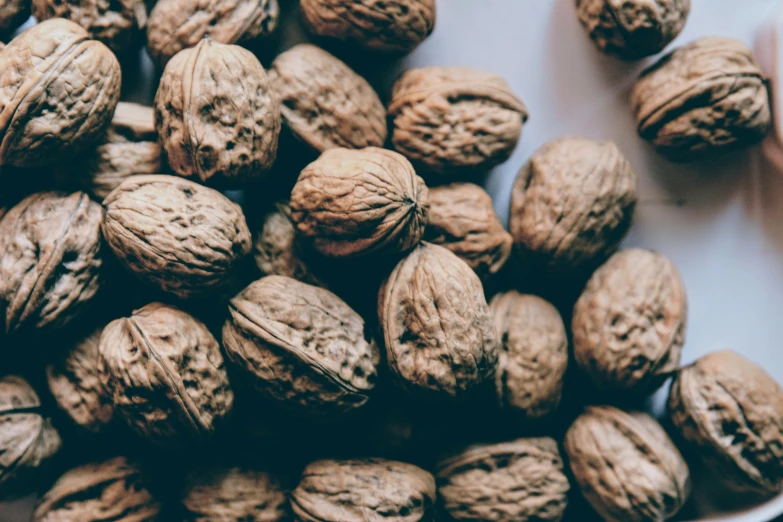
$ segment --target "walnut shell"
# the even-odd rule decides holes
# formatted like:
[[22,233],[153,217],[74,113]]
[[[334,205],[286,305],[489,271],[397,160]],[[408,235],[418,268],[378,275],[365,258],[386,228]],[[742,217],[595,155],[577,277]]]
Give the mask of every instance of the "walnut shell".
[[40,481],[53,456],[57,453],[61,445],[61,440],[57,432],[52,426],[50,420],[42,416],[40,409],[40,401],[35,392],[25,380],[17,376],[0,377],[0,499],[14,498],[31,492]]
[[389,108],[389,114],[393,121],[392,141],[396,150],[433,173],[442,174],[488,169],[507,160],[515,148],[520,137],[523,124],[528,116],[526,107],[503,78],[491,73],[464,67],[425,67],[407,70],[395,83]]
[[263,393],[288,409],[320,417],[332,416],[358,408],[366,403],[375,385],[380,357],[379,349],[369,336],[363,319],[337,296],[326,290],[282,276],[267,276],[251,284],[230,301],[229,310],[230,316],[223,328],[223,345],[229,359],[254,378],[256,387]]
[[560,403],[564,378],[568,363],[568,338],[563,320],[555,307],[548,302],[536,296],[522,294],[516,291],[509,291],[495,296],[490,303],[490,309],[500,341],[497,371],[495,377],[497,396],[501,409],[524,421],[537,421],[554,413]]
[[379,292],[378,315],[384,336],[388,365],[398,384],[412,394],[430,399],[455,398],[463,396],[494,376],[498,357],[497,337],[479,278],[462,260],[445,248],[423,242],[396,266]]
[[436,187],[430,189],[429,221],[425,230],[423,240],[443,246],[453,252],[464,261],[482,278],[486,278],[499,272],[510,255],[513,241],[511,236],[505,229],[494,211],[492,199],[480,186],[470,183],[454,183]]
[[315,249],[327,256],[344,257],[383,251],[387,253],[409,250],[418,243],[426,226],[429,196],[427,187],[404,157],[391,151],[370,147],[362,150],[338,149],[328,150],[302,171],[292,192],[290,203],[292,217],[300,234],[312,240]]
[[217,191],[178,177],[158,175],[145,175],[128,178],[104,200],[105,215],[102,228],[107,242],[122,264],[142,279],[182,298],[199,296],[214,292],[226,283],[238,261],[250,252],[252,244],[249,230],[240,207]]
[[359,460],[324,460],[313,462],[305,468],[300,482],[291,497],[291,505],[297,520],[304,522],[429,522],[435,520],[434,507],[436,495],[435,481],[430,473],[411,464],[374,458]]
[[435,0],[374,0],[358,3],[352,0],[301,0],[300,7],[303,21],[308,30],[314,34],[350,42],[371,50],[408,53],[414,49],[431,34],[435,26],[436,10]]
[[578,277],[591,271],[605,260],[617,247],[630,227],[637,199],[637,176],[614,143],[567,137],[563,137],[548,142],[536,151],[520,171],[512,189],[509,225],[519,257],[524,264],[531,268],[542,271],[550,277]]
[[627,413],[615,408],[606,406],[591,406],[575,420],[566,433],[564,444],[572,472],[584,496],[600,516],[608,522],[653,522],[666,520],[674,516],[684,504],[690,492],[689,470],[683,458],[662,427],[651,417],[642,413]]
[[12,165],[22,167],[53,165],[68,159],[101,137],[111,119],[120,95],[121,74],[119,64],[113,53],[103,44],[88,39],[87,31],[72,22],[61,19],[52,19],[37,24],[13,39],[2,53],[2,66],[0,70],[0,165]]
[[0,0],[0,32],[4,33],[8,33],[19,27],[30,17],[31,11],[31,0]]
[[576,0],[576,7],[579,20],[598,49],[605,53],[627,60],[635,60],[656,54],[664,49],[683,29],[690,11],[690,0]]
[[639,135],[654,144],[658,151],[670,159],[680,161],[698,159],[716,151],[747,146],[760,142],[769,129],[771,120],[766,79],[755,61],[751,51],[744,43],[730,38],[704,37],[674,50],[642,74],[631,93],[631,105],[637,121]]
[[142,474],[136,466],[123,457],[117,457],[106,461],[84,465],[74,468],[62,475],[49,491],[39,500],[32,517],[32,522],[131,522],[140,522],[157,520],[161,510],[159,502],[153,497],[145,486]]
[[269,73],[272,87],[280,101],[283,121],[294,136],[319,153],[328,149],[340,147],[356,149],[373,146],[383,147],[387,136],[386,111],[377,94],[367,81],[330,53],[310,44],[300,44],[279,55],[272,64]]
[[52,192],[32,194],[10,209],[0,224],[0,316],[5,333],[36,329],[62,327],[82,312],[94,297],[100,286],[103,253],[100,228],[102,217],[101,207],[90,200],[86,194],[79,192],[68,195]]
[[671,388],[669,399],[669,410],[672,421],[684,438],[695,447],[706,462],[729,487],[737,491],[770,497],[783,489],[783,389],[764,369],[732,351],[719,351],[703,356],[693,364],[680,370]]
[[155,444],[163,446],[173,446],[189,442],[203,442],[211,437],[217,426],[231,410],[233,398],[219,345],[205,325],[187,313],[168,305],[153,303],[133,312],[130,317],[115,320],[105,327],[100,339],[100,371],[102,384],[111,395],[116,412],[138,434]]
[[453,520],[482,522],[560,522],[568,502],[569,482],[563,471],[563,463],[556,441],[550,438],[543,438],[522,438],[504,443],[475,446],[439,462],[435,473],[438,486],[438,494],[446,511]]
[[162,66],[181,50],[195,46],[205,38],[224,44],[238,44],[245,45],[258,38],[271,35],[277,27],[279,15],[278,0],[158,0],[150,13],[147,28],[147,49],[150,56]]

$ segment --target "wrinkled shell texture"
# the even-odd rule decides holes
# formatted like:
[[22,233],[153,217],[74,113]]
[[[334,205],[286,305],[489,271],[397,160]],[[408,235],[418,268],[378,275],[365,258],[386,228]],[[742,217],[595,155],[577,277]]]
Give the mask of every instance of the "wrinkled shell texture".
[[151,57],[161,65],[165,65],[172,57],[185,48],[195,47],[202,39],[207,38],[223,44],[245,44],[257,38],[270,35],[276,29],[279,15],[278,0],[161,0],[156,3],[149,16],[147,34],[147,48]]
[[690,492],[689,470],[681,455],[661,426],[651,417],[642,413],[627,413],[612,407],[604,406],[600,407],[592,406],[576,419],[567,432],[564,443],[571,469],[585,497],[596,511],[608,522],[654,522],[668,519],[675,515],[684,504]]
[[429,218],[423,240],[443,246],[453,252],[470,266],[480,277],[485,278],[500,271],[511,253],[512,243],[511,235],[506,231],[494,210],[491,197],[480,186],[469,183],[455,183],[430,189],[430,199]]
[[377,94],[367,81],[330,53],[310,44],[301,44],[279,55],[272,64],[269,73],[272,87],[280,101],[283,120],[293,135],[318,152],[337,147],[357,149],[374,146],[382,148],[387,136],[386,111]]
[[361,150],[337,149],[328,150],[302,171],[292,192],[290,204],[292,218],[300,234],[311,239],[315,248],[325,256],[344,257],[380,251],[389,252],[407,251],[418,243],[425,229],[429,204],[429,190],[405,157],[391,151],[372,147]]
[[108,125],[119,99],[121,79],[120,66],[114,54],[101,43],[89,39],[85,30],[69,21],[58,18],[37,24],[12,40],[3,52],[3,65],[0,69],[0,163],[23,167],[52,165],[69,158],[100,138]]
[[463,67],[425,67],[407,70],[394,85],[389,112],[393,122],[392,141],[396,150],[414,162],[437,174],[446,174],[456,171],[469,171],[473,169],[488,169],[508,159],[520,138],[523,123],[527,120],[527,109],[503,78],[487,72]]
[[684,438],[696,447],[703,458],[732,489],[768,496],[783,490],[783,390],[765,370],[734,352],[720,351],[706,355],[692,365],[682,369],[675,380],[670,393],[669,408],[671,419]]
[[576,0],[578,18],[597,47],[603,52],[629,60],[635,60],[658,53],[678,35],[684,26],[690,11],[690,0]]
[[210,40],[202,40],[195,48],[184,50],[173,58],[165,68],[155,99],[156,126],[170,166],[175,173],[202,182],[236,185],[261,177],[272,165],[276,157],[281,122],[279,102],[270,90],[268,77],[257,58],[249,51],[238,46],[221,44]]
[[39,328],[63,326],[84,310],[99,289],[101,278],[102,256],[100,224],[103,216],[100,206],[90,200],[86,194],[79,192],[68,195],[51,192],[32,194],[12,208],[0,223],[0,318],[3,330],[8,333]]
[[435,0],[323,0],[303,0],[300,4],[303,22],[312,33],[355,43],[366,48],[380,51],[401,52],[410,52],[432,33],[435,25],[436,9]]
[[497,396],[501,409],[512,412],[525,421],[535,421],[546,417],[555,412],[561,400],[563,381],[568,363],[568,338],[563,320],[555,307],[548,302],[536,296],[511,291],[495,296],[489,304],[499,338],[498,368],[495,377]]
[[756,63],[750,49],[742,42],[727,38],[705,37],[677,49],[646,70],[634,86],[631,97],[631,105],[636,117],[639,135],[652,142],[661,153],[671,159],[684,161],[697,159],[717,150],[743,147],[759,142],[765,135],[770,126],[770,111],[768,99],[767,80]]
[[0,0],[0,31],[7,32],[14,30],[28,19],[31,11],[30,0]]
[[40,404],[38,396],[24,379],[14,376],[0,377],[0,499],[5,499],[30,492],[40,476],[42,469],[57,452],[61,444],[61,439],[49,420],[44,418],[39,412]]
[[210,438],[216,427],[232,408],[233,398],[219,345],[204,324],[183,311],[158,303],[153,303],[133,312],[132,316],[111,322],[104,330],[100,340],[100,368],[102,383],[112,397],[116,412],[137,433],[153,443],[164,446],[203,441]]
[[523,264],[554,277],[589,271],[601,263],[615,250],[630,226],[637,199],[637,176],[614,143],[566,137],[553,140],[538,149],[519,172],[512,190],[509,226],[519,257]]
[[145,487],[141,473],[136,466],[130,463],[123,457],[117,457],[103,462],[84,465],[73,469],[61,476],[51,489],[40,499],[32,518],[32,522],[145,522],[156,520],[161,509],[159,503]]
[[494,376],[498,357],[497,336],[484,295],[482,284],[474,272],[454,254],[440,246],[422,243],[396,266],[380,291],[378,307],[379,322],[383,330],[388,365],[397,382],[412,394],[436,400],[460,397]]
[[55,361],[46,367],[46,371],[49,387],[59,407],[79,426],[91,432],[99,432],[109,424],[113,416],[113,407],[111,398],[103,387],[99,370],[99,342],[103,328],[99,327],[61,352],[56,354]]
[[122,264],[142,279],[182,298],[197,296],[212,292],[224,285],[236,263],[250,252],[253,243],[241,208],[217,191],[178,177],[156,175],[132,176],[126,180],[104,200],[105,215],[102,229],[107,242]]
[[304,522],[427,522],[434,520],[436,490],[435,481],[431,474],[411,464],[381,459],[335,461],[327,460],[313,462],[305,468],[300,482],[291,497],[292,509],[298,520]]
[[650,391],[658,386],[679,367],[686,329],[687,305],[685,289],[675,266],[666,258],[658,253],[639,249],[629,249],[617,253],[594,273],[574,307],[572,326],[575,361],[599,388]]
[[345,303],[329,291],[282,276],[267,276],[253,283],[229,302],[230,316],[223,328],[223,344],[229,359],[254,377],[258,389],[287,408],[316,416],[326,416],[349,411],[366,403],[375,385],[381,352],[365,330],[364,320]]
[[440,462],[436,474],[439,495],[446,511],[453,520],[467,521],[512,522],[560,522],[568,502],[569,482],[563,471],[563,463],[556,441],[549,438],[528,438],[504,443],[474,447]]

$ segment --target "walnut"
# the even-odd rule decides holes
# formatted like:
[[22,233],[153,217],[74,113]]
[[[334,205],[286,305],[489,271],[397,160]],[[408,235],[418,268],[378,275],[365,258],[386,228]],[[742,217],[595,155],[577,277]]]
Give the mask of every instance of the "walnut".
[[183,298],[201,296],[215,291],[227,283],[232,271],[239,260],[250,252],[252,239],[240,207],[217,191],[178,177],[158,175],[145,175],[128,178],[104,200],[105,215],[102,227],[106,241],[123,265],[144,280],[154,284],[163,290]]
[[536,296],[522,294],[516,291],[509,291],[495,296],[490,303],[490,308],[500,340],[497,372],[495,378],[498,401],[502,410],[510,412],[522,421],[536,421],[552,415],[560,404],[563,382],[568,362],[568,340],[564,323],[557,309],[548,302]]
[[527,108],[514,94],[505,80],[495,74],[463,67],[426,67],[407,70],[394,85],[389,111],[393,124],[392,139],[395,149],[413,162],[436,174],[446,174],[488,169],[507,160],[515,148],[520,137],[522,125],[528,118]]
[[20,26],[30,17],[31,11],[31,0],[0,0],[0,33],[9,33]]
[[492,199],[480,186],[469,183],[454,183],[430,189],[430,200],[429,219],[423,239],[429,242],[443,246],[453,252],[464,261],[482,278],[486,278],[499,272],[511,254],[512,240],[511,235],[505,230],[494,210]]
[[301,0],[300,5],[303,22],[310,32],[320,36],[330,37],[357,44],[365,48],[374,50],[407,53],[414,49],[432,33],[435,25],[436,9],[435,0],[371,0],[358,3],[352,0]]
[[639,249],[629,249],[615,254],[593,274],[574,307],[572,322],[574,357],[579,366],[600,389],[617,389],[647,393],[655,390],[678,368],[685,336],[687,313],[687,301],[684,287],[676,268],[668,259],[658,253]]
[[31,522],[108,522],[137,522],[157,520],[161,509],[160,504],[150,493],[144,483],[144,478],[139,468],[123,457],[117,457],[102,462],[86,464],[72,469],[61,476],[49,491],[38,501]]
[[292,217],[300,234],[312,239],[315,249],[327,256],[344,257],[381,251],[396,252],[409,250],[419,242],[426,225],[429,195],[427,187],[404,157],[391,151],[370,147],[362,150],[338,149],[328,150],[302,171],[292,192],[290,204]]
[[627,60],[635,60],[656,54],[664,49],[683,29],[690,11],[690,0],[575,0],[579,20],[597,47],[603,52]]
[[509,225],[520,260],[531,269],[540,270],[551,277],[577,278],[583,274],[588,274],[614,251],[630,227],[637,199],[637,176],[614,143],[567,137],[563,137],[548,142],[536,151],[520,171],[512,189]]
[[324,460],[313,462],[305,468],[300,482],[291,497],[292,510],[299,521],[338,522],[352,521],[381,522],[426,522],[434,520],[436,491],[434,479],[431,474],[411,464],[374,458],[361,460]]
[[615,408],[606,406],[591,406],[573,422],[566,434],[564,444],[572,472],[584,496],[600,516],[608,522],[649,521],[661,521],[673,517],[684,504],[690,492],[689,470],[683,458],[661,426],[651,417],[642,413],[627,413]]
[[704,37],[679,48],[659,60],[655,65],[643,72],[632,91],[631,103],[641,137],[652,142],[660,153],[673,160],[682,161],[697,159],[719,150],[743,147],[760,142],[769,129],[771,120],[766,79],[755,61],[751,51],[744,43],[730,38]]
[[336,57],[317,47],[307,44],[300,44],[279,55],[272,64],[269,72],[272,87],[282,104],[281,109],[284,123],[295,137],[317,152],[339,147],[358,149],[372,146],[383,147],[387,136],[386,109],[369,83]]
[[233,398],[219,345],[205,325],[190,315],[176,308],[159,303],[152,303],[136,311],[129,317],[116,320],[106,326],[100,338],[100,373],[103,385],[111,396],[116,413],[138,434],[155,444],[163,446],[173,446],[188,442],[203,442],[211,437],[217,426],[231,410]]
[[81,313],[92,300],[100,286],[103,255],[100,227],[102,212],[99,205],[91,201],[86,194],[79,192],[68,195],[54,192],[45,192],[30,195],[8,211],[0,225],[0,330],[10,333],[27,330],[62,327]]
[[31,492],[44,476],[44,472],[50,465],[52,457],[57,453],[61,445],[61,440],[57,432],[52,426],[50,420],[42,416],[40,400],[35,392],[25,380],[17,376],[0,377],[0,499],[14,498]]
[[783,390],[764,369],[732,351],[719,351],[703,356],[693,364],[680,370],[673,383],[669,398],[669,410],[672,421],[684,439],[691,443],[717,476],[733,490],[769,497],[783,490],[783,454],[780,449],[783,445]]
[[165,65],[169,60],[181,50],[195,46],[201,41],[206,38],[225,44],[248,44],[258,38],[271,35],[277,27],[279,15],[278,0],[158,0],[150,13],[147,31],[147,48],[151,57],[161,65]]
[[4,116],[1,136],[0,165],[27,167],[53,165],[68,159],[101,137],[110,121],[119,99],[121,79],[120,66],[114,54],[101,43],[89,39],[86,31],[72,22],[61,19],[52,19],[37,24],[13,39],[2,53],[2,66],[0,70],[0,110]]
[[494,376],[497,360],[497,339],[480,280],[467,264],[445,248],[423,242],[397,265],[379,292],[378,310],[379,322],[383,330],[388,364],[393,376],[402,387],[412,394],[430,399],[455,398],[463,396]]
[[451,519],[460,521],[517,522],[560,522],[568,502],[569,482],[563,471],[563,464],[556,441],[550,438],[537,438],[523,438],[504,443],[475,446],[441,461],[437,465],[436,476],[439,497]]
[[379,349],[369,337],[363,318],[331,292],[287,277],[272,275],[254,282],[230,301],[229,309],[230,315],[223,328],[223,345],[229,359],[253,377],[258,390],[287,408],[316,417],[328,417],[355,409],[366,403],[375,385],[380,357]]

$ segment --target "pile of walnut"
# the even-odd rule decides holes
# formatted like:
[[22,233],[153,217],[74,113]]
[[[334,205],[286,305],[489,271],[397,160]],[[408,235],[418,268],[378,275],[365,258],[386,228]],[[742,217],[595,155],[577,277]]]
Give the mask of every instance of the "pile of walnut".
[[[185,520],[216,521],[559,521],[578,492],[607,521],[659,521],[674,516],[690,496],[689,466],[660,424],[647,414],[615,408],[617,397],[644,398],[673,376],[668,413],[679,445],[702,457],[731,490],[767,497],[783,489],[783,391],[764,370],[733,352],[716,352],[680,368],[687,316],[686,291],[674,265],[661,254],[639,249],[617,250],[631,224],[637,200],[637,175],[615,144],[574,137],[555,138],[535,152],[521,169],[511,194],[510,233],[504,229],[485,190],[464,180],[509,159],[529,113],[504,78],[462,66],[408,69],[393,86],[387,106],[369,83],[333,54],[311,44],[299,45],[279,55],[267,69],[243,46],[273,32],[278,24],[278,0],[159,0],[148,17],[140,0],[104,2],[33,0],[32,11],[41,22],[13,39],[0,54],[0,165],[39,191],[47,172],[61,190],[7,195],[0,227],[0,344],[11,364],[0,375],[0,498],[44,490],[32,518],[35,522]],[[726,38],[706,38],[679,48],[643,74],[631,96],[640,134],[671,158],[685,159],[759,141],[770,125],[765,81],[746,46]],[[300,0],[301,19],[316,41],[383,53],[409,53],[434,30],[435,0]],[[600,49],[628,59],[656,54],[678,34],[688,14],[689,1],[577,0],[578,16]],[[164,68],[153,108],[120,102],[121,67],[113,52],[126,50],[145,26],[149,53]],[[275,166],[286,139],[309,162],[298,175]],[[31,11],[24,1],[5,1],[0,26],[13,28]],[[245,189],[245,210],[218,190]],[[287,183],[289,196],[273,203],[270,187]],[[515,289],[532,287],[558,304]]]

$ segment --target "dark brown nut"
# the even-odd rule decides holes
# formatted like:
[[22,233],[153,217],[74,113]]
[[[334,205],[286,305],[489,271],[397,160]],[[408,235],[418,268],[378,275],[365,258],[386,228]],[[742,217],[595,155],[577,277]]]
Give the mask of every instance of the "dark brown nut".
[[144,483],[144,479],[139,469],[121,456],[99,463],[93,463],[74,468],[62,475],[54,485],[39,501],[32,517],[32,522],[140,522],[157,520],[161,510],[160,504],[149,492]]
[[16,376],[0,377],[0,499],[14,498],[31,492],[40,481],[52,458],[60,448],[61,440],[57,432],[52,426],[50,420],[43,417],[40,410],[40,401],[35,392],[25,380]]
[[337,296],[326,290],[282,276],[267,276],[253,283],[231,300],[229,306],[230,316],[223,327],[223,345],[229,359],[254,378],[257,389],[283,406],[298,412],[320,417],[329,417],[355,409],[366,403],[375,385],[380,357],[379,349],[369,336],[363,319]]
[[434,0],[371,0],[367,2],[358,3],[352,0],[301,0],[300,5],[303,22],[310,32],[320,36],[329,37],[357,44],[365,48],[380,51],[400,52],[407,53],[414,49],[431,34],[435,26],[436,8]]
[[771,120],[766,79],[759,68],[750,50],[744,43],[730,38],[704,37],[677,49],[660,59],[655,65],[643,72],[632,91],[631,104],[637,122],[639,135],[652,143],[661,154],[672,160],[686,161],[700,158],[717,151],[743,147],[757,143],[767,134]]
[[24,23],[29,17],[31,13],[31,0],[0,0],[0,33],[9,33]]
[[512,189],[509,225],[518,255],[523,264],[532,269],[540,270],[550,277],[576,277],[586,275],[605,260],[617,247],[629,229],[637,200],[637,176],[614,143],[567,137],[550,141],[537,150],[520,171]]
[[314,248],[326,256],[345,257],[382,251],[389,253],[409,250],[419,242],[426,226],[429,196],[427,187],[404,157],[392,151],[371,147],[361,150],[339,149],[328,150],[302,171],[292,192],[290,203],[292,217],[300,234],[312,240]]
[[486,278],[497,273],[503,266],[511,253],[512,243],[511,235],[504,228],[494,210],[492,199],[480,186],[469,183],[455,183],[430,189],[430,198],[429,221],[425,230],[423,240],[443,246],[453,252],[464,261],[482,278]]
[[300,44],[279,55],[272,64],[269,73],[272,87],[280,101],[283,121],[294,136],[319,153],[337,147],[357,149],[374,146],[383,147],[387,136],[386,111],[377,94],[367,81],[330,53],[310,44]]
[[591,406],[573,422],[566,434],[564,444],[572,472],[584,496],[600,516],[608,522],[652,522],[666,520],[674,516],[684,504],[690,492],[689,470],[683,458],[662,427],[651,417],[642,413],[627,413],[615,408],[606,406]]
[[598,49],[605,53],[627,60],[635,60],[656,54],[664,49],[683,29],[690,11],[690,0],[575,0],[579,20]]
[[111,396],[115,410],[137,434],[160,446],[178,445],[190,442],[200,443],[210,438],[218,425],[232,409],[233,398],[219,344],[203,323],[179,309],[159,303],[153,303],[133,312],[131,317],[115,320],[105,327],[100,340],[100,372],[102,384]]
[[491,73],[463,67],[426,67],[407,70],[394,85],[389,112],[393,122],[392,141],[396,150],[433,173],[442,174],[488,169],[507,160],[515,148],[520,137],[523,123],[528,119],[527,109],[503,78]]
[[13,165],[19,167],[54,165],[70,158],[101,137],[109,123],[119,99],[121,79],[120,66],[114,54],[103,44],[88,39],[88,33],[77,24],[63,19],[53,19],[39,23],[12,40],[3,52],[3,63],[0,69],[0,165]]
[[206,38],[225,44],[236,44],[245,45],[258,38],[271,35],[277,27],[279,15],[278,0],[158,0],[150,13],[147,32],[147,48],[151,57],[161,65],[165,65],[171,58],[183,49],[196,46],[199,42]]
[[178,177],[158,175],[145,175],[128,178],[104,200],[105,215],[102,230],[108,244],[123,265],[142,279],[156,285],[163,290],[183,298],[199,296],[214,292],[227,283],[234,267],[251,250],[252,240],[241,208],[217,191]]
[[438,486],[438,494],[445,509],[451,519],[460,521],[515,522],[560,522],[568,502],[569,482],[563,471],[563,463],[556,441],[550,438],[523,438],[504,443],[474,446],[461,453],[447,458],[438,463],[435,474]]
[[463,396],[494,376],[498,357],[497,335],[493,325],[480,280],[467,264],[445,248],[427,243],[422,243],[397,265],[379,292],[378,314],[384,337],[388,365],[398,384],[412,394],[430,399],[451,399]]
[[269,80],[260,62],[250,51],[234,45],[225,45],[205,38],[194,48],[181,51],[165,67],[155,99],[156,126],[170,166],[175,173],[205,183],[237,186],[263,176],[271,167],[275,160],[281,123],[279,102],[270,90]]
[[3,330],[7,333],[33,329],[62,327],[85,309],[97,292],[101,283],[101,270],[103,253],[100,228],[102,217],[101,207],[90,200],[86,194],[79,192],[68,195],[52,192],[33,194],[10,209],[0,223],[0,315]]
[[495,377],[496,390],[500,408],[522,421],[537,421],[554,413],[560,403],[564,376],[568,365],[568,340],[564,323],[557,309],[550,303],[536,296],[521,294],[515,290],[494,296],[490,304],[490,309],[500,341],[497,371]]
[[739,492],[770,496],[783,490],[783,424],[783,390],[764,369],[732,351],[720,351],[708,354],[680,371],[671,388],[669,399],[669,413],[674,424],[682,436],[697,449],[701,457],[730,488]]
[[296,519],[303,522],[427,522],[434,520],[436,489],[434,479],[430,473],[411,464],[381,459],[366,459],[362,460],[324,460],[313,462],[305,468],[301,481],[292,494],[291,503]]

